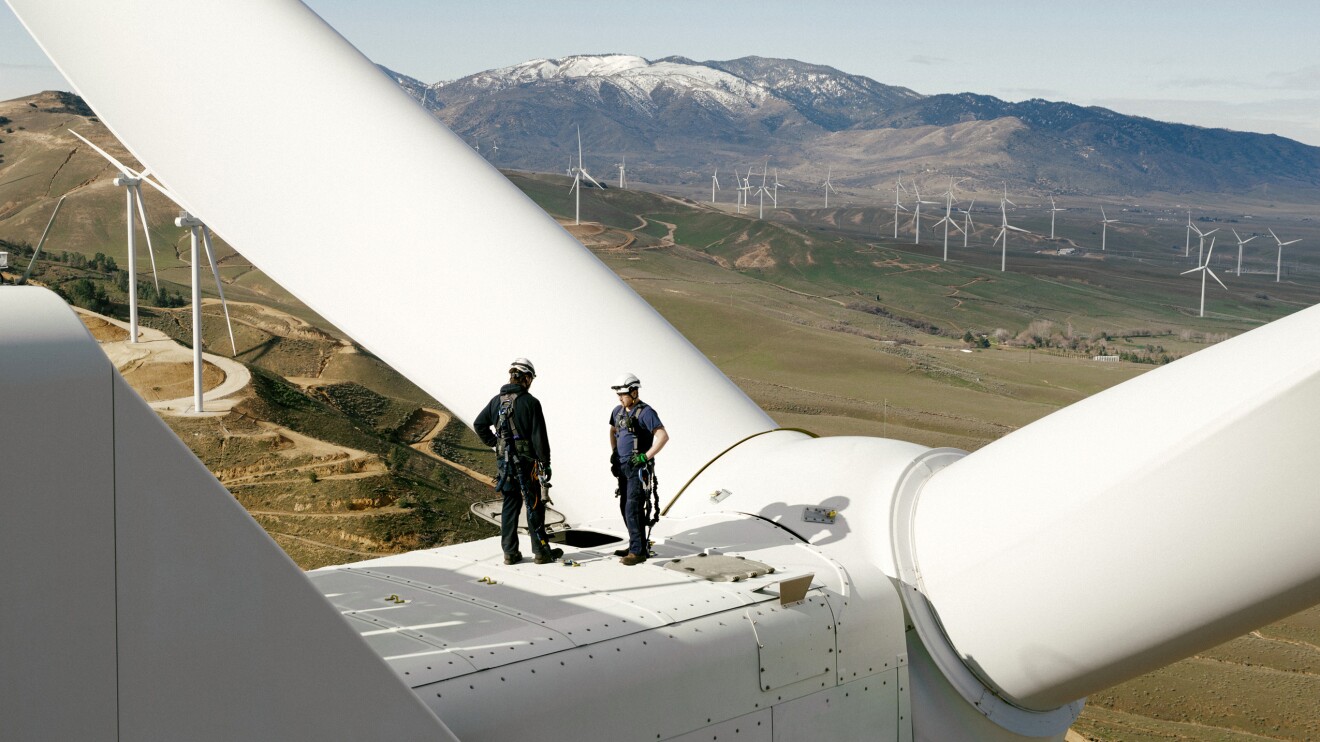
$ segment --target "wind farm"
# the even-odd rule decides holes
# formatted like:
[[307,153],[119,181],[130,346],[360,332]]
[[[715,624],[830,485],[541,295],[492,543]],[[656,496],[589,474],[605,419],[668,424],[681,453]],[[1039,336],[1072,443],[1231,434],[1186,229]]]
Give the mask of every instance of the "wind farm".
[[[1047,550],[1055,558],[999,563],[1010,575],[1076,568],[1086,575],[1080,579],[1046,579],[1065,588],[1066,597],[1060,606],[1044,609],[1045,593],[1016,592],[1014,600],[997,604],[980,594],[973,579],[971,583],[949,578],[967,572],[958,550],[927,545],[1011,538],[1029,518],[1031,503],[1057,503],[1062,499],[1104,491],[1124,501],[1127,491],[1102,490],[1113,477],[1095,473],[1097,465],[1125,472],[1141,456],[1149,455],[1150,444],[1167,445],[1197,435],[1223,402],[1205,403],[1224,369],[1261,378],[1295,367],[1292,363],[1261,363],[1262,353],[1303,360],[1307,351],[1285,328],[1305,327],[1309,313],[1298,310],[1316,302],[1315,266],[1304,250],[1290,251],[1285,282],[1282,247],[1314,234],[1306,214],[1260,202],[1219,202],[1201,193],[1195,207],[1209,234],[1221,222],[1249,235],[1281,232],[1291,239],[1286,243],[1276,236],[1277,255],[1245,253],[1244,268],[1226,293],[1207,297],[1204,284],[1214,262],[1213,237],[1203,259],[1192,265],[1175,251],[1187,199],[1070,195],[1069,208],[1083,212],[1100,210],[1101,222],[1079,217],[1043,237],[1054,215],[1045,204],[1055,191],[1014,183],[1016,204],[1008,199],[1008,184],[964,177],[961,194],[967,199],[955,203],[953,173],[922,173],[920,181],[951,178],[945,198],[944,245],[920,243],[918,193],[912,223],[914,242],[898,235],[901,198],[886,203],[891,173],[871,173],[868,184],[850,166],[826,208],[819,208],[807,194],[777,202],[778,172],[771,185],[765,155],[752,159],[762,167],[757,214],[743,214],[752,188],[755,166],[741,178],[739,202],[732,207],[715,199],[717,175],[711,175],[710,203],[705,202],[705,174],[714,169],[693,170],[689,184],[630,182],[628,188],[600,188],[581,200],[583,180],[591,182],[579,132],[577,159],[559,173],[506,170],[501,177],[470,146],[473,137],[445,139],[448,135],[431,120],[402,112],[402,140],[419,146],[408,149],[423,154],[413,163],[394,160],[394,167],[414,173],[427,185],[419,191],[394,194],[402,209],[371,201],[363,213],[395,213],[407,232],[419,236],[436,221],[418,205],[443,204],[446,228],[461,230],[461,237],[435,243],[391,232],[379,240],[385,252],[372,251],[367,259],[382,269],[377,273],[355,271],[357,291],[345,292],[339,274],[295,258],[311,254],[312,248],[275,248],[301,239],[304,226],[287,224],[275,206],[241,189],[231,190],[221,186],[233,173],[246,173],[217,159],[197,168],[189,150],[172,135],[161,140],[157,123],[139,121],[124,130],[127,145],[149,163],[188,205],[188,215],[169,225],[170,235],[156,244],[188,244],[188,258],[165,258],[162,271],[168,289],[170,270],[182,266],[192,273],[190,287],[200,291],[198,238],[206,246],[208,234],[201,224],[213,225],[261,268],[246,266],[239,272],[231,255],[229,280],[216,290],[266,302],[272,286],[286,284],[315,298],[306,305],[280,294],[279,301],[292,314],[307,316],[342,343],[332,362],[347,362],[339,358],[387,358],[400,369],[389,385],[417,407],[399,418],[409,422],[383,429],[398,437],[381,458],[407,476],[420,459],[396,447],[423,426],[410,421],[433,419],[416,411],[440,409],[457,427],[440,437],[440,458],[421,453],[436,465],[436,494],[422,502],[414,495],[409,510],[436,511],[458,452],[475,463],[475,472],[492,464],[488,455],[462,436],[467,397],[484,391],[488,376],[466,362],[418,346],[414,329],[424,326],[441,334],[443,347],[464,347],[470,356],[498,355],[498,342],[487,329],[461,317],[460,307],[471,307],[464,285],[474,285],[475,266],[486,263],[529,269],[545,283],[530,285],[545,313],[524,340],[546,369],[608,366],[604,345],[593,341],[625,326],[647,342],[633,344],[666,348],[666,352],[642,356],[647,379],[683,378],[684,395],[669,390],[661,380],[654,397],[676,429],[689,437],[665,459],[672,471],[696,471],[698,490],[708,490],[707,483],[732,483],[732,502],[718,507],[686,498],[658,531],[656,560],[700,559],[681,543],[728,543],[732,533],[745,554],[762,556],[788,573],[809,570],[826,577],[819,588],[807,581],[808,602],[799,605],[781,594],[776,605],[762,604],[768,599],[756,582],[731,588],[690,586],[709,602],[745,599],[774,614],[759,621],[756,642],[742,643],[733,635],[712,644],[704,633],[723,637],[723,622],[743,610],[699,609],[688,617],[627,615],[629,622],[641,622],[640,628],[621,631],[611,627],[610,637],[573,639],[565,654],[515,643],[508,655],[500,644],[496,660],[483,660],[456,675],[437,675],[415,653],[389,651],[374,659],[397,671],[403,694],[394,694],[389,683],[372,683],[382,704],[394,704],[400,710],[390,718],[399,725],[438,723],[445,735],[475,740],[530,723],[518,714],[499,718],[480,712],[477,698],[518,697],[523,685],[541,680],[518,678],[512,686],[495,684],[495,676],[517,670],[548,670],[557,660],[562,671],[603,683],[576,723],[588,737],[608,738],[620,708],[610,708],[616,698],[611,672],[576,666],[585,654],[615,649],[616,653],[646,652],[646,638],[665,647],[667,657],[689,653],[707,662],[712,672],[734,672],[735,663],[708,653],[716,648],[744,658],[761,657],[761,682],[723,699],[751,715],[703,714],[704,724],[686,711],[705,710],[699,697],[659,705],[658,713],[633,714],[629,721],[647,727],[644,737],[679,738],[687,733],[721,734],[751,720],[771,723],[782,732],[793,724],[815,724],[828,738],[849,738],[843,729],[856,719],[872,719],[872,727],[893,725],[893,739],[955,739],[948,725],[965,724],[1014,739],[1020,736],[1062,739],[1068,726],[1123,739],[1124,724],[1137,722],[1159,734],[1187,734],[1192,727],[1253,734],[1256,728],[1212,715],[1201,707],[1181,706],[1189,722],[1167,717],[1167,698],[1154,709],[1129,702],[1114,683],[1139,682],[1145,671],[1171,672],[1191,650],[1197,653],[1185,661],[1231,657],[1241,648],[1223,648],[1253,626],[1265,642],[1307,625],[1280,612],[1252,613],[1256,623],[1235,623],[1236,633],[1209,627],[1197,630],[1197,651],[1170,632],[1181,622],[1168,614],[1187,610],[1185,602],[1140,599],[1141,592],[1112,591],[1111,555],[1067,559],[1068,547],[1083,544],[1110,525],[1090,521]],[[309,514],[339,517],[317,503],[319,495],[356,485],[358,471],[325,483],[305,476],[302,494],[292,501],[261,497],[238,498],[264,523],[276,542],[311,545],[317,557],[305,566],[328,566],[312,575],[317,591],[335,601],[341,614],[315,629],[329,641],[360,648],[396,636],[426,643],[457,630],[429,616],[456,615],[445,612],[444,601],[467,600],[465,590],[489,590],[498,611],[508,617],[535,604],[539,612],[571,597],[544,596],[538,591],[551,584],[544,574],[484,566],[481,541],[417,551],[407,541],[345,541],[334,529],[293,531],[290,522],[306,522]],[[115,314],[120,282],[138,282],[111,264],[105,249],[124,257],[132,249],[97,237],[96,219],[51,220],[48,251],[42,260],[29,245],[38,230],[17,231],[44,220],[56,202],[42,187],[29,192],[24,205],[9,213],[23,217],[0,219],[0,237],[10,253],[39,267],[32,281],[60,288],[71,300],[84,301],[87,284],[98,307]],[[252,339],[254,311],[240,313],[245,318],[238,332],[222,333],[215,324],[208,340],[204,331],[191,341],[214,349],[227,346],[253,368],[254,401],[242,407],[243,415],[277,416],[288,425],[326,398],[338,403],[361,432],[363,416],[378,408],[319,389],[311,374],[273,377],[268,365],[297,344]],[[796,521],[799,506],[778,493],[848,469],[819,467],[822,458],[848,462],[847,446],[863,446],[880,463],[882,477],[894,477],[895,511],[882,506],[874,512],[848,501],[826,500],[820,504],[845,517],[794,541],[797,558],[776,551],[775,541]],[[829,625],[836,634],[822,686],[816,689],[818,671],[766,659],[764,637],[778,642],[793,615],[814,616],[853,594],[853,600],[876,600],[866,614],[881,607],[893,620],[875,624],[897,629],[854,643],[857,630],[867,629],[871,619]],[[596,500],[612,504],[589,484],[594,469],[575,463],[584,456],[572,443],[557,449],[558,486],[584,499],[570,499],[562,515],[570,526],[564,531],[570,553],[584,567],[579,573],[571,563],[553,570],[566,570],[570,581],[586,580],[573,591],[609,575],[607,561],[598,560],[591,545],[572,541],[609,536],[614,518],[586,519]],[[297,201],[347,232],[327,230],[311,219],[310,241],[338,272],[362,259],[367,221],[320,185],[330,185],[329,177],[308,180],[327,201],[318,203],[318,195],[297,192]],[[1070,441],[1053,452],[1067,462],[1028,477],[1014,477],[1025,497],[1003,492],[988,495],[1018,513],[1001,519],[984,519],[958,504],[959,492],[967,491],[965,479],[990,482],[984,462],[1015,462],[1012,471],[1020,471],[1039,454],[1043,442]],[[1044,617],[1035,638],[1068,647],[1086,659],[1069,667],[1021,673],[1003,629],[1026,617]],[[437,194],[447,193],[452,175],[425,174],[420,162],[438,152],[455,153],[464,188],[471,186],[501,205],[500,214],[480,219],[452,208]],[[568,441],[575,440],[578,424],[565,410],[589,408],[598,391],[590,381],[561,371],[549,374],[543,392]],[[1291,553],[1306,550],[1306,516],[1282,514],[1287,507],[1306,507],[1306,497],[1286,497],[1269,510],[1271,527],[1249,534],[1263,550],[1285,541]],[[1164,472],[1158,490],[1172,495],[1181,513],[1199,513],[1206,502],[1200,489],[1182,488],[1177,473],[1197,470],[1204,451],[1180,449],[1172,458],[1174,473]],[[1246,474],[1234,474],[1231,483],[1206,482],[1240,493],[1246,490],[1256,496],[1212,499],[1216,516],[1235,526],[1262,515],[1251,510],[1263,493],[1252,487]],[[23,127],[8,135],[2,154],[31,153],[39,141],[41,105],[27,106],[25,101],[0,112]],[[718,430],[731,433],[733,441],[764,429],[746,451],[757,450],[754,460],[783,462],[786,466],[743,469],[741,451],[703,468],[694,450],[720,451]],[[97,192],[121,201],[111,173],[74,178],[64,195],[72,213],[85,213]],[[1095,626],[1117,625],[1103,618],[1111,610],[1122,614],[1154,609],[1149,621],[1135,621],[1130,633],[1141,639],[1131,654],[1112,641],[1097,641]],[[1180,580],[1175,572],[1203,568],[1198,558],[1184,562],[1142,558],[1139,583],[1149,587],[1169,578],[1170,584],[1207,584],[1198,579]],[[348,90],[379,95],[386,109],[413,112],[410,101],[388,90],[374,70],[349,75]],[[876,532],[894,540],[892,575],[889,566],[863,567],[854,545]],[[224,429],[239,417],[220,417],[212,424],[199,415],[174,421],[194,434],[192,443],[207,451],[206,438],[231,439]],[[1140,399],[1156,406],[1155,422],[1178,427],[1176,434],[1151,423],[1125,419],[1099,436],[1086,421],[1115,420],[1115,412],[1143,409]],[[1215,450],[1239,442],[1233,432],[1271,420],[1235,405],[1235,424],[1220,427],[1211,441]],[[1267,706],[1251,707],[1282,733],[1305,739],[1309,722]],[[397,517],[402,499],[342,498],[346,512],[379,511],[373,517]],[[359,679],[378,677],[368,652],[344,651],[355,671],[335,678],[348,684],[327,698],[335,697]],[[1287,425],[1301,425],[1307,409],[1305,387],[1271,377],[1270,388],[1287,389],[1283,405],[1300,416]],[[382,576],[394,591],[394,605],[410,606],[401,624],[380,611],[373,582]],[[999,227],[973,228],[974,199],[999,196]],[[370,297],[389,296],[400,307],[411,307],[394,318],[398,332],[376,320]],[[816,551],[836,561],[864,590],[837,583],[828,571],[808,566]],[[1201,518],[1177,517],[1162,522],[1176,531],[1176,543],[1196,543]],[[1281,604],[1261,594],[1258,604],[1306,607],[1302,587],[1264,586],[1262,590],[1279,590]],[[848,698],[848,691],[870,692],[868,678],[885,679],[884,698],[857,707],[834,697]],[[282,613],[310,610],[322,596],[283,589]],[[963,212],[965,250],[948,253],[947,232],[955,208]],[[137,590],[135,533],[123,541],[126,589]],[[640,589],[665,589],[661,582],[677,578],[655,570],[659,564],[636,569]],[[436,575],[451,573],[464,584],[485,573],[484,581],[452,591],[439,602],[427,596],[445,591]],[[290,173],[303,171],[276,167],[281,184],[258,184],[258,191],[265,194],[295,192],[289,185]],[[350,560],[337,547],[386,555],[361,567],[336,566]],[[247,665],[233,653],[208,657],[227,673],[244,673]],[[909,487],[897,462],[916,461],[926,485]],[[72,163],[69,147],[77,155],[77,140],[71,136],[50,137],[47,142]],[[292,145],[273,150],[318,173],[323,163],[302,157]],[[187,705],[213,701],[191,695],[178,684],[162,689]],[[526,637],[541,646],[549,641],[534,621],[515,620],[514,626],[528,626]],[[123,234],[118,205],[105,209],[100,221],[116,224],[106,235]],[[1096,242],[1106,248],[1107,213],[1115,213],[1116,249],[1094,250]],[[242,490],[252,473],[219,467],[230,484]],[[555,639],[577,633],[561,617],[548,616]],[[228,593],[195,597],[177,608],[195,611]],[[900,527],[874,529],[905,512],[918,539]],[[773,708],[758,709],[753,693],[780,691]],[[248,688],[263,688],[259,672],[252,683],[227,684],[225,693],[244,694]],[[804,713],[803,699],[842,704],[822,712]],[[136,120],[113,101],[105,115],[115,122]],[[0,289],[22,305],[39,289]],[[855,665],[854,655],[879,652],[876,666],[865,669]],[[297,724],[288,711],[265,707],[278,724]],[[593,604],[582,609],[613,621],[615,608]],[[101,258],[73,257],[92,237]],[[345,71],[362,69],[361,60],[346,52],[339,63]],[[226,88],[223,75],[211,81],[222,100],[239,88]],[[235,510],[224,521],[227,534],[248,516]],[[508,186],[509,181],[542,208],[530,210]],[[1095,623],[1055,621],[1055,615],[1079,613]],[[125,616],[122,630],[136,642],[136,617]],[[96,59],[91,50],[64,50],[69,59]],[[106,137],[93,116],[75,124]],[[254,664],[282,662],[277,654],[255,653]],[[1292,575],[1303,566],[1280,559],[1271,563]],[[920,590],[890,594],[893,578]],[[142,429],[136,413],[115,416],[134,429]],[[1202,272],[1199,294],[1182,273]],[[38,409],[39,394],[19,408],[24,416]],[[689,422],[698,414],[713,422],[704,432]],[[231,495],[217,484],[206,491],[229,503]],[[185,133],[197,122],[185,112],[177,123]],[[1248,437],[1254,453],[1275,439]],[[959,711],[933,715],[927,710],[935,702]],[[386,256],[407,255],[408,271],[397,267]],[[1083,716],[1082,695],[1091,695],[1094,715]],[[33,482],[30,462],[17,472],[21,482]],[[843,492],[844,479],[830,480],[824,492]],[[334,701],[307,699],[334,716]],[[61,329],[62,342],[81,343],[86,339]],[[132,612],[156,610],[145,603],[126,601]],[[993,705],[993,715],[974,709],[973,699]],[[302,695],[298,684],[281,683],[283,693]],[[440,566],[447,553],[468,566]],[[975,668],[957,657],[965,651],[979,658]],[[1008,270],[1009,232],[1014,231],[1012,271]],[[903,703],[923,699],[910,719]],[[127,512],[118,522],[132,529],[136,515]],[[643,596],[616,585],[612,596]],[[400,634],[406,624],[423,631],[419,637]],[[853,443],[848,436],[873,436],[876,443]],[[995,687],[994,698],[976,695],[979,687]],[[193,508],[191,501],[174,498],[172,508]],[[220,29],[243,15],[217,17]],[[355,632],[345,630],[342,622],[365,621]],[[824,440],[788,429],[790,427],[825,434]],[[941,622],[925,613],[931,604],[940,609]],[[950,595],[979,595],[974,601],[949,600]],[[1257,665],[1275,669],[1282,663],[1276,657]],[[564,296],[563,285],[578,286],[577,296]],[[892,651],[897,666],[877,664]],[[633,597],[631,605],[647,606],[651,598]],[[443,396],[452,410],[430,406]],[[798,468],[798,451],[814,463]],[[51,183],[55,178],[32,177],[32,185]],[[240,619],[241,610],[225,608],[225,616]],[[891,406],[891,395],[902,395],[903,405]],[[808,645],[792,640],[786,645],[807,651]],[[547,212],[573,240],[545,219]],[[566,187],[575,193],[572,205],[563,196]],[[707,559],[729,546],[701,552]],[[769,194],[775,208],[764,210],[764,197]],[[245,723],[223,714],[221,723]],[[386,121],[377,105],[372,120]],[[326,362],[308,363],[323,374]],[[139,655],[127,650],[125,661],[134,662]],[[409,392],[408,377],[422,380]],[[649,164],[636,172],[652,178]],[[786,170],[790,184],[795,182],[791,163]],[[215,446],[213,452],[232,450],[232,445]],[[188,561],[205,571],[204,559]],[[438,133],[439,139],[418,136],[422,132]],[[971,549],[976,554],[993,554],[991,549]],[[966,453],[940,451],[950,445]],[[172,653],[186,663],[199,660]],[[131,673],[118,682],[137,682]],[[368,338],[369,346],[358,347],[359,338]],[[961,738],[982,738],[965,730]],[[269,647],[288,652],[278,641]],[[548,234],[545,242],[527,238]],[[760,515],[738,511],[749,506]],[[1248,693],[1234,693],[1247,704]]]

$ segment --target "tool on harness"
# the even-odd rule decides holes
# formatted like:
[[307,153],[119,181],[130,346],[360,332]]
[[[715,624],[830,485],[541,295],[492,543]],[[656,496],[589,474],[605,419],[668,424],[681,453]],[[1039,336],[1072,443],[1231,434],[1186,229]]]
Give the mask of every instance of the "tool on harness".
[[648,551],[651,543],[651,535],[653,527],[657,524],[660,518],[660,507],[658,491],[658,479],[654,471],[654,462],[649,460],[638,471],[638,475],[646,495],[644,502],[643,516],[647,525],[646,532]]
[[[522,437],[514,420],[514,408],[519,392],[500,393],[500,403],[496,423],[496,429],[498,438],[496,449],[498,461],[502,464],[495,489],[502,491],[510,476],[515,478],[520,496],[527,507],[538,507],[543,499],[548,506],[549,471],[544,471],[531,454],[530,441]],[[526,478],[523,474],[522,465],[523,460],[532,461],[534,471],[541,485],[535,502],[529,502]],[[529,535],[534,543],[534,551],[543,554],[552,552],[550,546],[531,525],[532,520],[529,512]],[[520,358],[514,363],[525,362],[530,370],[530,362]]]

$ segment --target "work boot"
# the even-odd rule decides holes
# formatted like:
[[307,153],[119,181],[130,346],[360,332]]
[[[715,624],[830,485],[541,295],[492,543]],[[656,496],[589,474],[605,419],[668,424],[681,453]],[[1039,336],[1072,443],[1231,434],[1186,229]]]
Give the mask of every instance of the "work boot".
[[628,549],[624,548],[624,549],[615,550],[613,553],[615,557],[623,557],[630,553]]
[[619,561],[626,566],[633,566],[641,563],[647,561],[647,556],[643,554],[628,553]]
[[536,554],[534,562],[539,565],[554,562],[563,556],[563,550],[558,548],[554,548],[547,551]]
[[513,565],[522,561],[522,555],[517,552],[504,555],[504,565]]

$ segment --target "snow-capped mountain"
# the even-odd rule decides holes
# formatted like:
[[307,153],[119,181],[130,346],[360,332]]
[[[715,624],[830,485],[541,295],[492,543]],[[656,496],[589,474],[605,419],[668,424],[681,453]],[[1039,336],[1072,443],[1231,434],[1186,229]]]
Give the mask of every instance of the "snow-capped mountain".
[[784,179],[818,180],[832,166],[835,184],[892,190],[893,178],[925,173],[1009,181],[1010,187],[1107,194],[1195,191],[1244,190],[1264,184],[1308,190],[1320,188],[1320,149],[1278,137],[1166,123],[1065,103],[1036,100],[1014,103],[970,93],[928,96],[821,65],[759,57],[699,62],[677,56],[651,61],[634,55],[608,54],[534,60],[432,85],[386,70],[397,82],[461,136],[492,156],[499,167],[546,171],[563,171],[576,156],[576,129],[580,127],[589,170],[603,172],[625,155],[634,179],[664,184],[690,181],[698,174],[770,159]]

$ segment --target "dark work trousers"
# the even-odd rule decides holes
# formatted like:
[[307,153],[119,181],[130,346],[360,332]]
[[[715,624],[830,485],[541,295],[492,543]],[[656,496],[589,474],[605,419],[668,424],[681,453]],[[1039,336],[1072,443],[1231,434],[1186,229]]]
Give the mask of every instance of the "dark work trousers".
[[634,467],[631,463],[625,462],[620,465],[627,484],[625,494],[621,497],[624,520],[629,536],[629,551],[633,554],[644,556],[649,555],[649,546],[647,542],[647,522],[645,508],[648,496],[642,484],[639,474],[641,467]]
[[501,548],[505,555],[519,554],[518,535],[519,512],[526,507],[528,528],[533,554],[539,554],[549,550],[547,534],[544,529],[545,505],[539,485],[531,475],[530,466],[519,466],[521,470],[523,489],[519,491],[518,482],[511,477],[505,478],[504,484],[501,520]]

